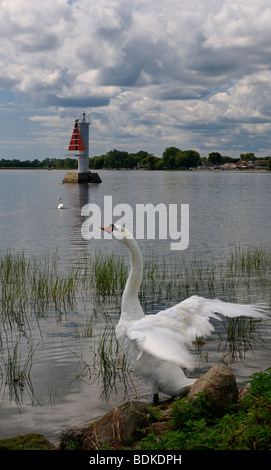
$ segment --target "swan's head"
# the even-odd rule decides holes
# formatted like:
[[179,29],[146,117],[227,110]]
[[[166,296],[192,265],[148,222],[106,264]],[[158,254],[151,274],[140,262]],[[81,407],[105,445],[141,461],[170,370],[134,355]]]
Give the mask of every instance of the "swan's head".
[[103,226],[102,225],[101,229],[109,233],[111,232],[115,239],[124,243],[127,241],[132,240],[133,240],[133,237],[129,231],[124,227],[119,225],[113,224],[112,224],[107,227]]

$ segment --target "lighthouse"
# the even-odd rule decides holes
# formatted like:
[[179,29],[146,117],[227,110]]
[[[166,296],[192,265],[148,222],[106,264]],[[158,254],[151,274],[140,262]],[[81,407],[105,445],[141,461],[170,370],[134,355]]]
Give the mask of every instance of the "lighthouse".
[[73,131],[68,150],[74,152],[78,152],[78,154],[74,154],[78,159],[78,172],[68,172],[63,180],[63,183],[100,183],[101,179],[97,173],[93,173],[89,171],[89,130],[90,122],[87,121],[85,112],[83,112],[83,116],[81,120],[75,119]]
[[89,171],[89,130],[90,122],[87,122],[85,115],[85,112],[83,112],[83,116],[82,120],[78,122],[79,132],[83,145],[81,150],[79,150],[78,163],[78,173],[88,173]]

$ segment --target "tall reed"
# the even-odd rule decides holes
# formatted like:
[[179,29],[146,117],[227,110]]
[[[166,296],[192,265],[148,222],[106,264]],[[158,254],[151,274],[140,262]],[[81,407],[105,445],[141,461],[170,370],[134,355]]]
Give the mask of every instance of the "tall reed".
[[26,390],[30,399],[33,400],[34,396],[35,396],[30,375],[31,371],[34,352],[34,349],[31,347],[24,362],[22,362],[20,344],[19,339],[12,345],[10,345],[3,356],[1,354],[0,371],[0,375],[2,378],[2,384],[3,388],[8,387],[10,400],[14,400],[19,407],[22,403],[23,392]]
[[24,252],[20,253],[15,253],[8,251],[0,257],[0,313],[2,321],[9,326],[17,324],[19,328],[23,328],[27,321],[27,315],[31,313],[38,315],[44,314],[51,307],[58,311],[62,309],[66,310],[72,308],[74,304],[77,287],[77,272],[73,270],[69,269],[64,273],[58,272],[56,254],[50,255],[46,255],[40,258],[33,257],[27,258]]

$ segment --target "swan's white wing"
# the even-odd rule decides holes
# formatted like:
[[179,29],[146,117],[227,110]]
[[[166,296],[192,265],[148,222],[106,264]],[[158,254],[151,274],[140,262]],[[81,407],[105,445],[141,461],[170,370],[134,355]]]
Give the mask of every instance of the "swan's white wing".
[[209,320],[211,318],[221,319],[216,313],[229,317],[247,316],[257,318],[264,318],[263,308],[249,305],[242,305],[229,303],[214,299],[206,299],[202,297],[193,296],[180,303],[155,315],[148,315],[140,320],[126,323],[124,336],[131,341],[135,342],[137,347],[140,352],[138,358],[145,352],[165,361],[172,361],[189,368],[192,367],[192,357],[185,346],[201,336],[206,337],[215,329]]
[[183,333],[188,341],[192,341],[196,339],[196,337],[209,335],[214,328],[208,319],[213,318],[221,321],[221,317],[218,314],[231,318],[243,316],[255,318],[265,318],[266,309],[262,306],[258,306],[232,303],[214,299],[208,299],[197,296],[193,296],[186,299],[180,303],[166,310],[162,311],[156,315],[160,317],[171,318],[179,321],[179,326],[183,329]]
[[148,315],[143,318],[130,324],[126,328],[125,334],[128,339],[135,342],[139,353],[137,359],[141,357],[142,353],[145,352],[153,356],[162,360],[174,362],[186,367],[192,367],[192,357],[186,347],[186,339],[183,335],[179,327],[178,322],[173,319],[160,318],[156,315]]

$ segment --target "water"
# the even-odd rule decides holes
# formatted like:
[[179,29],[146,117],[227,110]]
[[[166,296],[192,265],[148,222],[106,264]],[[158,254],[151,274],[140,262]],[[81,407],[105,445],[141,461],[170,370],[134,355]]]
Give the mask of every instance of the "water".
[[[271,250],[271,231],[270,200],[271,196],[270,173],[203,172],[99,171],[103,184],[85,186],[60,184],[66,172],[62,171],[1,170],[0,175],[0,251],[2,255],[9,249],[18,252],[24,251],[28,257],[56,253],[63,273],[75,261],[85,256],[86,250],[90,253],[113,251],[127,257],[126,249],[115,241],[82,239],[81,226],[84,219],[81,215],[82,206],[90,202],[97,204],[103,213],[104,196],[113,196],[113,206],[122,203],[129,204],[135,213],[136,204],[157,203],[172,204],[190,204],[189,248],[181,253],[170,251],[170,240],[139,240],[139,244],[145,258],[151,255],[177,264],[182,255],[187,259],[194,256],[206,262],[220,263],[233,247],[240,243],[244,246],[262,246]],[[0,417],[1,423],[0,438],[31,432],[40,432],[56,443],[62,430],[73,425],[82,426],[122,402],[125,396],[125,387],[122,381],[117,383],[117,390],[106,399],[101,397],[102,379],[94,379],[95,373],[90,378],[87,365],[92,365],[95,346],[95,336],[85,337],[80,332],[94,310],[105,306],[97,306],[90,295],[77,299],[76,307],[56,313],[52,307],[37,319],[34,315],[29,317],[31,337],[22,335],[12,339],[13,343],[19,340],[18,361],[23,365],[31,353],[32,359],[29,381],[21,387],[10,388],[0,377]],[[270,325],[265,327],[264,340],[254,353],[247,352],[244,364],[231,364],[232,370],[236,373],[239,384],[245,383],[251,373],[270,366]],[[151,395],[147,387],[133,375],[133,385],[125,397],[151,400]],[[261,281],[255,281],[255,286],[250,287],[251,300],[261,302],[267,297]],[[147,308],[158,311],[166,307],[168,300],[161,298]],[[218,354],[214,353],[212,357],[196,371],[198,375],[216,362]],[[118,317],[118,308],[113,305],[105,307],[115,323]],[[245,302],[246,289],[241,284],[236,295],[238,301]],[[61,211],[57,210],[58,196],[62,197],[65,209]],[[221,297],[227,297],[227,292],[221,292]],[[8,350],[3,344],[3,355]],[[211,343],[211,350],[217,351]],[[99,320],[103,326],[103,317]]]

